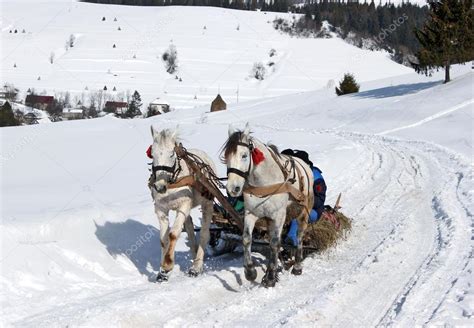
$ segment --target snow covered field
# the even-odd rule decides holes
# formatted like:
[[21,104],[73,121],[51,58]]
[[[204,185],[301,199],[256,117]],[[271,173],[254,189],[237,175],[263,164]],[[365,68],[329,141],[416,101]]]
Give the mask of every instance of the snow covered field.
[[[356,326],[473,325],[474,293],[472,285],[473,209],[473,77],[470,65],[453,68],[451,84],[441,85],[441,72],[428,79],[388,60],[383,54],[366,52],[351,65],[350,54],[362,52],[338,40],[294,40],[275,34],[276,43],[260,41],[249,27],[273,33],[262,14],[206,8],[168,8],[164,11],[172,15],[184,14],[181,24],[195,25],[195,36],[172,28],[156,35],[164,49],[173,37],[185,68],[207,85],[226,64],[218,62],[203,64],[204,72],[199,73],[190,53],[215,60],[210,39],[201,39],[205,20],[208,34],[217,34],[230,58],[239,58],[232,37],[245,49],[252,49],[249,66],[260,52],[264,57],[270,47],[275,47],[284,61],[274,76],[260,86],[244,79],[248,67],[238,62],[221,76],[221,91],[242,78],[241,93],[255,100],[230,104],[228,111],[209,114],[208,104],[195,108],[185,108],[197,104],[178,97],[189,92],[184,72],[182,84],[168,79],[151,46],[139,45],[147,62],[139,83],[120,73],[119,80],[130,88],[148,86],[150,91],[174,93],[182,108],[165,115],[148,119],[121,120],[112,117],[1,129],[0,317],[2,326],[52,327],[77,326],[218,326]],[[248,121],[258,139],[272,142],[281,148],[291,147],[307,150],[326,178],[330,205],[341,191],[343,211],[354,219],[352,233],[334,249],[306,260],[302,277],[284,273],[276,287],[268,290],[245,280],[240,252],[207,259],[205,273],[195,279],[185,275],[191,263],[184,237],[178,241],[177,264],[168,284],[153,284],[160,261],[158,224],[146,184],[149,173],[145,151],[151,141],[149,127],[172,128],[179,124],[184,146],[205,149],[216,162],[221,177],[226,169],[218,160],[220,147],[226,139],[229,122],[241,127]],[[29,42],[15,43],[8,32],[2,31],[2,57],[9,51],[28,68],[21,74],[2,63],[2,76],[21,87],[36,83],[46,83],[40,88],[83,88],[68,72],[76,66],[83,81],[97,81],[97,88],[103,84],[105,65],[93,64],[92,57],[112,61],[106,40],[114,15],[135,25],[151,21],[163,9],[112,7],[113,13],[102,13],[106,7],[60,1],[57,8],[50,1],[18,14],[19,2],[2,1],[2,28],[15,24],[40,33]],[[363,82],[359,94],[336,97],[333,88],[308,91],[326,85],[328,79],[345,71],[347,64]],[[75,48],[56,61],[68,69],[50,65],[35,47],[61,45],[70,33],[84,33]],[[316,48],[323,61],[306,66],[300,74],[291,64],[301,65]],[[45,17],[60,10],[63,5],[65,16],[39,31]],[[221,39],[237,25],[231,18],[237,14],[242,34]],[[45,71],[41,81],[29,80],[31,66]],[[202,45],[206,51],[197,52],[180,44]],[[130,70],[125,59],[111,69]],[[263,276],[263,261],[259,261],[257,282]],[[86,8],[98,8],[94,15],[85,15]],[[201,94],[210,97],[216,92],[210,88]],[[196,224],[201,213],[197,210],[192,213]],[[168,23],[178,27],[177,15]],[[105,14],[109,20],[103,26],[100,20]],[[302,78],[306,74],[321,85]],[[346,53],[335,53],[340,46]]]
[[[332,91],[310,92],[240,104],[225,112],[209,114],[207,108],[180,110],[168,115],[146,120],[123,120],[110,118],[1,129],[2,147],[2,276],[2,316],[4,323],[25,326],[105,325],[234,326],[315,325],[332,324],[336,326],[390,324],[409,326],[416,324],[472,324],[473,294],[472,285],[472,161],[473,123],[472,74],[465,66],[453,83],[440,85],[439,75],[429,79],[412,74],[394,79],[392,87],[384,80],[364,85],[364,91],[354,96],[336,97]],[[195,279],[185,276],[190,263],[183,237],[178,246],[177,265],[169,283],[164,286],[150,283],[160,265],[158,225],[146,186],[147,162],[144,152],[150,142],[149,125],[154,124],[157,128],[172,127],[179,123],[185,146],[205,148],[217,162],[219,148],[226,139],[228,122],[242,125],[249,120],[257,138],[274,141],[278,146],[306,149],[324,172],[329,188],[329,203],[333,202],[338,192],[343,192],[343,211],[354,218],[354,229],[348,240],[329,252],[306,260],[304,273],[300,278],[284,274],[276,288],[267,290],[244,280],[240,253],[207,259],[205,274]],[[224,174],[224,165],[218,165],[220,175]],[[138,249],[127,257],[134,244]]]
[[[297,39],[281,34],[273,28],[273,21],[277,16],[288,18],[290,14],[241,11],[204,7],[138,7],[99,5],[65,0],[49,1],[22,0],[18,1],[1,0],[1,27],[2,61],[1,70],[2,82],[14,83],[24,93],[29,88],[50,93],[68,91],[78,96],[97,90],[107,87],[109,95],[116,96],[129,90],[138,90],[146,104],[158,97],[168,100],[172,107],[192,107],[209,103],[219,91],[227,103],[294,93],[299,91],[319,89],[340,80],[345,72],[352,71],[361,82],[408,73],[409,69],[390,60],[386,54],[358,49],[339,39]],[[179,75],[183,82],[166,72],[160,56],[172,42],[178,49]],[[267,77],[261,82],[249,77],[254,62],[275,63],[267,68]],[[71,34],[76,38],[74,47],[66,51],[64,47]],[[276,49],[276,56],[268,56],[271,49]],[[50,63],[50,54],[54,52],[54,64]],[[16,29],[18,33],[8,33]]]

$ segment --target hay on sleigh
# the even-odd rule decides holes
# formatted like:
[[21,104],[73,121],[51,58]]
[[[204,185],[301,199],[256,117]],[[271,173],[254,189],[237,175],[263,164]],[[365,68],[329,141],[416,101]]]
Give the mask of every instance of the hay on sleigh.
[[340,212],[335,212],[336,219],[339,223],[339,229],[337,229],[334,223],[329,221],[323,217],[313,224],[308,224],[303,240],[303,245],[313,248],[318,252],[321,252],[336,245],[338,241],[345,238],[347,234],[351,229],[351,220],[342,213]]
[[[322,217],[315,223],[308,224],[303,239],[303,245],[308,249],[304,252],[307,254],[314,252],[322,252],[333,246],[337,245],[337,242],[344,239],[351,230],[351,219],[347,217],[342,212],[334,212],[335,217],[339,224],[338,230],[334,223]],[[284,230],[284,236],[287,233],[290,221],[299,215],[303,209],[298,203],[292,202],[287,208],[287,215]],[[268,221],[265,217],[257,221],[255,225],[254,237],[260,236],[267,240],[268,240],[267,230],[268,226]],[[333,211],[331,208],[329,211]]]

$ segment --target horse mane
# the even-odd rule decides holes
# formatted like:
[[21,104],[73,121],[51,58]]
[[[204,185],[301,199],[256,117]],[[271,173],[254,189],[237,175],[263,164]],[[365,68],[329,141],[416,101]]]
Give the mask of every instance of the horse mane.
[[273,144],[268,143],[267,146],[268,147],[279,157],[280,157],[280,152],[277,146]]
[[242,136],[243,132],[241,131],[237,131],[232,134],[232,136],[231,134],[227,140],[221,148],[221,153],[220,158],[221,162],[225,164],[227,161],[228,157],[236,152],[238,146],[241,141]]
[[[222,163],[226,164],[227,162],[228,157],[235,153],[237,151],[237,147],[238,147],[242,140],[243,131],[238,131],[234,132],[228,139],[221,148],[220,155],[220,159]],[[269,143],[265,145],[270,148],[279,158],[280,156],[280,152],[277,146],[273,144]]]

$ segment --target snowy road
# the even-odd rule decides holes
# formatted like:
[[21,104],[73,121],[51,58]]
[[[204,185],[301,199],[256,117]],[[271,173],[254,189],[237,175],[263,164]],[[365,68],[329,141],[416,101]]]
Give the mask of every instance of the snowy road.
[[[322,132],[354,144],[361,155],[349,165],[333,184],[333,189],[343,191],[345,210],[354,217],[354,230],[347,240],[329,253],[306,260],[304,276],[294,277],[285,272],[276,288],[265,289],[245,281],[238,254],[209,260],[206,274],[196,279],[187,278],[179,271],[166,286],[144,283],[128,285],[126,281],[112,282],[107,293],[77,298],[58,304],[53,309],[27,317],[15,324],[33,326],[38,322],[46,325],[89,324],[159,325],[178,326],[184,325],[197,326],[252,326],[254,322],[265,322],[267,326],[289,324],[293,326],[308,325],[316,322],[320,325],[331,324],[335,326],[393,324],[404,326],[443,323],[443,309],[450,306],[458,295],[469,292],[463,284],[468,270],[472,269],[471,251],[468,247],[472,234],[472,212],[469,190],[472,190],[472,167],[439,147],[421,142],[408,142],[385,137],[339,132]],[[260,267],[258,281],[263,273]]]

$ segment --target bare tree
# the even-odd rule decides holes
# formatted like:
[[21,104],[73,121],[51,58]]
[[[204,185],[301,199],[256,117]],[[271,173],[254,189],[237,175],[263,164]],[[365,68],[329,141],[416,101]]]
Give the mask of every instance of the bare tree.
[[266,70],[265,67],[262,62],[255,62],[251,71],[251,76],[258,80],[264,80],[266,74]]
[[74,47],[76,38],[75,37],[72,33],[69,37],[68,41],[69,45],[69,47],[72,47],[70,48]]
[[9,100],[10,101],[16,101],[19,91],[20,90],[13,85],[14,84],[9,83],[5,83],[3,87],[5,94],[5,99]]
[[125,98],[125,93],[123,92],[119,92],[118,94],[117,92],[115,99],[116,97],[116,101],[120,101],[123,102]]
[[178,62],[177,55],[178,55],[176,47],[172,44],[171,44],[167,50],[163,53],[162,58],[165,64],[165,67],[168,73],[173,74],[177,71],[178,66]]
[[98,111],[102,111],[103,106],[104,102],[104,94],[105,94],[104,90],[100,89],[96,91],[91,91],[88,96],[89,98],[89,106],[92,107],[96,108]]
[[128,89],[127,88],[126,95],[126,102],[129,103],[130,103],[131,99],[131,91]]

